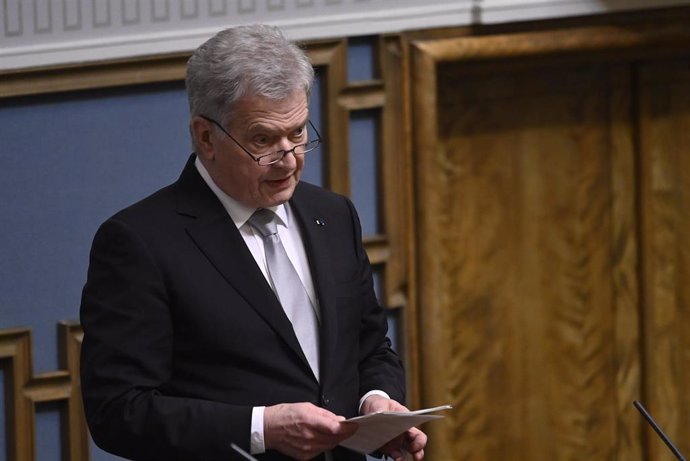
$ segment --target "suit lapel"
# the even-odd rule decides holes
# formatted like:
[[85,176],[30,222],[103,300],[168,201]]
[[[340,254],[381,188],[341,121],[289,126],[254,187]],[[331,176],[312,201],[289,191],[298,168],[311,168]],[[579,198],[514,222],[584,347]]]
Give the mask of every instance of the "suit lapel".
[[322,385],[331,374],[330,370],[334,362],[338,330],[334,290],[335,284],[327,240],[328,224],[324,219],[325,214],[320,213],[319,208],[307,199],[299,186],[290,202],[299,222],[314,284],[318,299],[321,316],[320,335],[320,359],[321,381]]
[[178,213],[194,218],[186,228],[188,234],[199,248],[224,278],[261,316],[303,361],[305,365],[309,367],[290,322],[270,286],[263,275],[237,228],[218,199],[208,187],[196,170],[193,155],[177,183],[177,205]]

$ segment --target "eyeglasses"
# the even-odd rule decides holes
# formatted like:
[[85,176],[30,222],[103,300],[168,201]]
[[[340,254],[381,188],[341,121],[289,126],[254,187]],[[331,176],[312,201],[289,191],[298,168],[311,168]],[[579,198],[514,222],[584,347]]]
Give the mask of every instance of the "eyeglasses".
[[259,165],[266,166],[276,163],[282,160],[287,154],[292,153],[295,155],[303,155],[317,148],[322,141],[321,136],[309,119],[308,124],[316,134],[317,139],[309,141],[303,144],[295,145],[292,149],[275,151],[267,154],[256,155],[250,152],[231,135],[220,123],[213,119],[203,115],[199,116],[212,123],[222,130],[225,135],[226,135],[246,153]]

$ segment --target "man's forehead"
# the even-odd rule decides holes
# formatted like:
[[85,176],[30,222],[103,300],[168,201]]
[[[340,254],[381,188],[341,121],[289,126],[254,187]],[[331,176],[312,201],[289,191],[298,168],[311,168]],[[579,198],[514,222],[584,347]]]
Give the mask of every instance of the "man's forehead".
[[236,101],[233,106],[237,110],[249,110],[253,109],[269,111],[274,108],[296,106],[308,106],[308,99],[306,93],[301,90],[295,90],[287,96],[283,98],[271,98],[261,95],[251,93],[243,96]]
[[253,128],[259,128],[274,129],[285,126],[294,127],[306,124],[309,116],[309,108],[305,95],[293,95],[292,97],[281,100],[272,100],[257,96],[250,96],[242,98],[235,106],[232,114],[230,118],[231,123],[234,121],[238,125],[250,126]]
[[308,118],[308,113],[303,117],[295,118],[291,120],[284,120],[268,121],[261,119],[253,119],[249,118],[245,119],[244,125],[252,131],[279,131],[283,129],[292,129],[301,127],[307,124]]

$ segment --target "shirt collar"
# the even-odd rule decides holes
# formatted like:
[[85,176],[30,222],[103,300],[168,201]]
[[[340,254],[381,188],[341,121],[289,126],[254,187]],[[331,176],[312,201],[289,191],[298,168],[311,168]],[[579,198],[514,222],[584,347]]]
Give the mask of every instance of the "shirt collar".
[[[195,166],[202,178],[218,198],[238,229],[244,225],[256,210],[256,208],[248,207],[228,195],[223,191],[218,186],[213,180],[197,155],[195,162]],[[289,223],[289,215],[286,208],[287,203],[276,206],[266,208],[273,211],[278,216],[278,223],[288,227]]]

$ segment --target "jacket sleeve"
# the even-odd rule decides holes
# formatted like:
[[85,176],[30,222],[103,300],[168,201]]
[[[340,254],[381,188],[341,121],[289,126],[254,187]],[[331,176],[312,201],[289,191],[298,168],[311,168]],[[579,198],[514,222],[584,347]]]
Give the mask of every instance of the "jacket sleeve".
[[162,275],[142,238],[121,220],[109,219],[97,232],[92,246],[87,282],[83,291],[80,315],[84,334],[81,356],[81,385],[86,416],[93,439],[98,446],[120,456],[136,459],[231,459],[235,456],[230,447],[231,441],[248,450],[252,406],[239,406],[174,395],[166,392],[166,383],[171,378],[173,354],[173,326],[168,296]]

